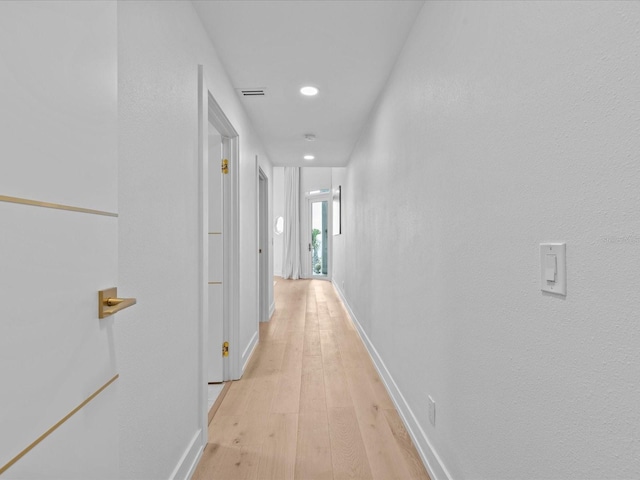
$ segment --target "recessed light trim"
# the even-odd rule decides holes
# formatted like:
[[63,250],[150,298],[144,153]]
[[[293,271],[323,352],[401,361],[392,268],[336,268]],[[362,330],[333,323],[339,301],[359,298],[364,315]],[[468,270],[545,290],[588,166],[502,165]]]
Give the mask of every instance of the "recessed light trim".
[[311,86],[305,86],[300,89],[300,93],[306,96],[314,96],[318,94],[319,92],[318,88]]
[[315,158],[315,156],[313,155],[304,155],[304,157],[302,157],[306,160],[314,160]]

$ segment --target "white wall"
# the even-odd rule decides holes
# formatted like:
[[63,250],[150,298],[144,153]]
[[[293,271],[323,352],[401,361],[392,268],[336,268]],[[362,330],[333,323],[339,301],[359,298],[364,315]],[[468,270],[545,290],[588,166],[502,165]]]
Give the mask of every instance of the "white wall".
[[169,478],[200,428],[198,410],[198,149],[197,66],[203,63],[208,87],[239,134],[241,158],[240,172],[241,344],[237,348],[244,350],[257,331],[257,239],[255,230],[257,211],[255,154],[267,176],[271,174],[271,167],[215,52],[190,2],[120,2],[118,6],[119,62],[119,133],[120,272],[119,291],[139,298],[126,323],[117,323],[117,338],[120,379],[120,477],[125,478]]
[[[347,301],[405,399],[400,404],[417,438],[431,463],[436,478],[477,479],[640,479],[640,353],[638,331],[640,252],[640,28],[640,2],[427,2],[419,15],[392,75],[351,158],[344,185],[345,242],[335,242],[335,284],[344,281]],[[547,241],[567,241],[568,294],[565,298],[540,293],[538,244]],[[435,429],[427,418],[427,394],[435,398],[437,411]]]
[[304,167],[300,169],[300,188],[302,199],[305,199],[305,194],[311,191],[326,189],[331,189],[331,175],[332,169],[327,167]]
[[332,279],[344,294],[346,288],[345,281],[346,274],[345,270],[346,266],[346,260],[345,256],[346,250],[346,241],[349,230],[346,226],[349,225],[350,218],[348,216],[348,211],[344,209],[345,185],[347,177],[347,168],[344,167],[332,168],[332,190],[340,186],[342,187],[342,202],[341,217],[342,233],[338,235],[334,235],[332,239],[332,249],[333,258],[331,266],[332,270]]

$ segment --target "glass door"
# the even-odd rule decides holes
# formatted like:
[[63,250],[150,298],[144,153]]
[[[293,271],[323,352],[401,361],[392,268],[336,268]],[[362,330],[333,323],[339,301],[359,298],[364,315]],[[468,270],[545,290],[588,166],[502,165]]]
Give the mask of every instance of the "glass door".
[[328,255],[328,200],[320,200],[310,199],[311,209],[310,215],[311,221],[311,229],[310,256],[312,277],[327,277],[328,273],[328,264],[329,260]]

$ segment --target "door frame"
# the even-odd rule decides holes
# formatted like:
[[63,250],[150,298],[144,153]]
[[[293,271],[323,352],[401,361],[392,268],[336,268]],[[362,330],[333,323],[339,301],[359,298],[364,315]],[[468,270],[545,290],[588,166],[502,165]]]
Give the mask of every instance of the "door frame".
[[[229,356],[223,367],[223,381],[240,379],[239,324],[239,139],[238,134],[214,98],[207,85],[202,64],[198,66],[198,120],[199,220],[198,245],[199,259],[198,285],[199,295],[199,329],[198,354],[199,360],[198,375],[200,386],[199,404],[202,442],[206,444],[208,440],[208,383],[206,359],[206,353],[208,329],[208,256],[208,172],[208,128],[210,122],[228,142],[229,181],[224,188],[224,267],[223,290],[224,306],[223,331],[224,339],[229,342]],[[222,344],[220,350],[222,356]]]
[[[333,231],[332,192],[328,191],[329,192],[305,193],[306,205],[306,211],[304,225],[306,234],[300,236],[304,239],[303,251],[306,259],[302,266],[302,273],[304,278],[309,279],[314,279],[331,281],[332,275],[332,255]],[[326,201],[327,203],[327,253],[328,257],[327,272],[327,276],[314,276],[309,256],[309,246],[311,242],[312,222],[312,203]]]
[[269,216],[269,180],[267,176],[259,166],[256,155],[257,179],[257,198],[258,202],[257,209],[257,221],[258,263],[258,303],[259,321],[264,322],[268,321],[270,317],[270,304],[269,271],[271,248],[269,232],[270,227]]

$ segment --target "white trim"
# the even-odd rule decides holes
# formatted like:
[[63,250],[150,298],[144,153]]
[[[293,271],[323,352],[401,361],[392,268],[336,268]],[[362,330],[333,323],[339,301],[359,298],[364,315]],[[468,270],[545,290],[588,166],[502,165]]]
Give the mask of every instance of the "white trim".
[[[257,268],[256,283],[256,288],[255,292],[257,293],[256,304],[257,320],[258,324],[257,327],[259,330],[259,323],[262,319],[261,286],[261,279],[262,271],[261,256],[259,252],[261,232],[260,229],[261,214],[260,207],[261,198],[260,193],[260,178],[261,170],[259,163],[258,155],[255,155],[255,183],[256,205],[255,248],[255,264]],[[243,361],[243,372],[246,365]],[[246,352],[246,348],[243,354],[243,359]],[[250,341],[248,345],[252,345]]]
[[[224,230],[226,236],[225,249],[224,314],[223,335],[233,347],[239,345],[239,254],[238,250],[239,228],[239,145],[238,134],[213,97],[206,82],[203,65],[198,65],[198,167],[200,177],[198,181],[199,197],[199,228],[197,244],[199,255],[198,287],[199,297],[199,340],[197,345],[199,361],[197,376],[200,380],[199,391],[198,414],[201,426],[198,432],[203,447],[208,441],[208,375],[207,362],[208,314],[209,291],[208,282],[208,129],[210,122],[226,140],[228,151],[224,151],[229,161],[228,188],[224,188],[225,203],[230,206],[226,210]],[[240,354],[238,348],[230,348],[228,360],[223,362],[223,380],[239,379],[242,373],[240,369]]]
[[224,154],[229,160],[229,174],[225,175],[224,202],[229,207],[224,209],[224,225],[223,230],[225,234],[224,279],[224,313],[223,338],[230,343],[229,356],[223,363],[223,380],[238,380],[242,375],[239,349],[234,347],[239,345],[240,333],[239,306],[240,285],[239,234],[239,172],[240,164],[239,137],[237,132],[216,101],[210,90],[207,90],[208,96],[208,120],[223,137]]
[[448,480],[452,477],[439,456],[432,446],[427,436],[417,420],[414,414],[383,361],[358,320],[341,290],[336,283],[332,281],[334,288],[339,295],[351,318],[375,366],[377,371],[399,414],[432,480]]
[[201,436],[201,430],[198,430],[173,471],[168,480],[175,480],[190,479],[194,473],[203,452],[205,444],[198,443],[198,440]]
[[256,331],[253,336],[251,340],[244,351],[242,355],[242,372],[243,374],[257,346],[258,342],[258,331]]

